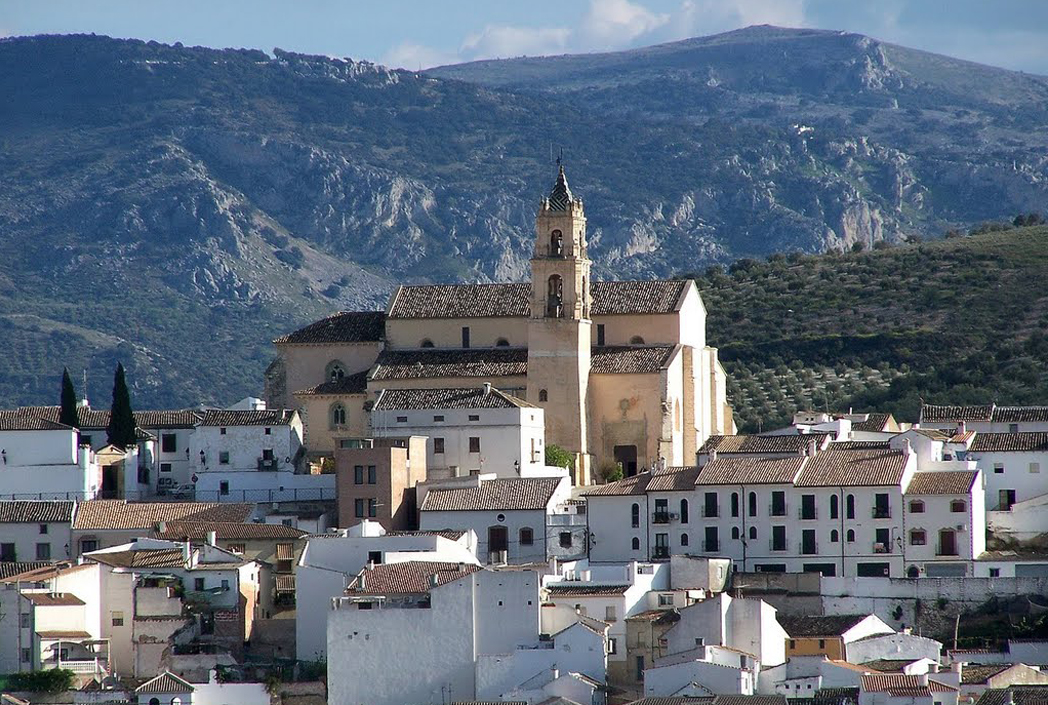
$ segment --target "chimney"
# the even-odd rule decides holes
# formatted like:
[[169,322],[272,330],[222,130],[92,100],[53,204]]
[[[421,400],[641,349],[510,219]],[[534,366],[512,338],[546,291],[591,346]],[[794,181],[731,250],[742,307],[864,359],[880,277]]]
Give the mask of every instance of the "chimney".
[[715,449],[711,449],[708,453],[708,462],[714,462],[717,458],[717,450]]
[[429,576],[429,585],[432,589],[439,586],[439,579],[437,574],[434,573]]
[[937,663],[933,663],[928,665],[929,671],[927,672],[935,674],[939,672],[941,666]]
[[492,386],[490,382],[486,382],[483,384],[484,396],[488,396],[491,394]]
[[928,686],[929,682],[929,678],[927,673],[919,675],[919,681],[922,686]]
[[213,547],[217,547],[217,532],[212,530],[206,533],[206,538],[207,544]]
[[188,567],[190,563],[191,549],[191,545],[188,540],[183,543],[182,548],[182,553],[183,563]]
[[559,678],[559,671],[558,667],[555,664],[551,666],[551,672],[552,680],[555,680]]
[[158,534],[162,534],[166,533],[167,527],[167,521],[159,521],[156,525],[156,530]]
[[817,443],[815,438],[808,439],[807,448],[807,455],[812,458],[816,453],[817,447]]
[[461,572],[465,572],[466,568],[466,566],[464,562],[459,562],[458,565],[458,572],[463,573]]
[[359,575],[358,580],[358,586],[361,591],[366,590],[366,586],[367,582],[366,579],[367,571],[364,571]]
[[966,422],[962,420],[958,423],[957,430],[957,435],[963,435],[966,431]]

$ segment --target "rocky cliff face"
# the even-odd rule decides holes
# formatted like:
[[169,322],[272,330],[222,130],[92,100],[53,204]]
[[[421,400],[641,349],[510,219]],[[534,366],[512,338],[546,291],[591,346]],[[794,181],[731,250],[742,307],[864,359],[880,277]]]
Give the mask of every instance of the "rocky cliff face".
[[48,401],[62,366],[89,369],[93,397],[107,398],[110,369],[118,358],[128,365],[140,404],[222,403],[259,390],[272,336],[333,309],[381,307],[395,281],[511,280],[527,277],[534,211],[553,174],[547,159],[550,143],[565,147],[573,187],[585,198],[597,276],[608,278],[656,277],[776,251],[842,249],[1041,208],[1046,199],[1045,79],[956,62],[842,33],[755,28],[744,31],[619,54],[485,62],[414,74],[357,62],[281,52],[223,51],[92,37],[44,37],[0,40],[0,245],[0,327],[13,353],[0,363],[0,393],[12,403]]

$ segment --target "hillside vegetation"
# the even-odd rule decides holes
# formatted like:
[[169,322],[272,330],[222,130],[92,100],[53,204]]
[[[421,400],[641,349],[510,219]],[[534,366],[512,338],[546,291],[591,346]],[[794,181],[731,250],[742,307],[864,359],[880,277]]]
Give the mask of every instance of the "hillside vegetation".
[[727,271],[715,266],[696,277],[709,313],[709,339],[719,350],[730,377],[729,390],[741,427],[751,431],[786,423],[795,409],[891,410],[899,420],[917,421],[921,398],[930,403],[1046,403],[1048,395],[1048,291],[1048,226],[1025,227],[861,253],[773,256],[767,261],[739,260]]

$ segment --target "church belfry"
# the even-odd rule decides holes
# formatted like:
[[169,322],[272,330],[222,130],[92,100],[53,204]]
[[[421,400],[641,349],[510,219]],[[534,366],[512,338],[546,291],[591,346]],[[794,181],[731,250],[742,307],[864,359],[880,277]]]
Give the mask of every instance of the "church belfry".
[[582,200],[572,195],[564,170],[561,166],[551,193],[542,200],[536,219],[536,242],[531,262],[532,282],[528,344],[528,400],[544,407],[546,415],[546,440],[576,454],[575,484],[589,483],[588,414],[587,396],[590,370],[591,322],[590,261],[587,254],[586,222]]

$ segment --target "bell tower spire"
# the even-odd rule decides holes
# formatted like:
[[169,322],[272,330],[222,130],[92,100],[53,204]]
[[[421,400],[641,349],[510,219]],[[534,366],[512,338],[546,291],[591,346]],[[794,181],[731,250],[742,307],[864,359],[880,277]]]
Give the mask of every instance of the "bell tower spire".
[[587,252],[585,213],[582,200],[572,193],[562,164],[554,185],[548,196],[542,199],[536,218],[536,240],[531,264],[532,278],[529,330],[528,400],[544,407],[546,413],[547,441],[576,454],[575,484],[589,483],[588,419],[587,398],[590,368],[591,324],[590,262]]

